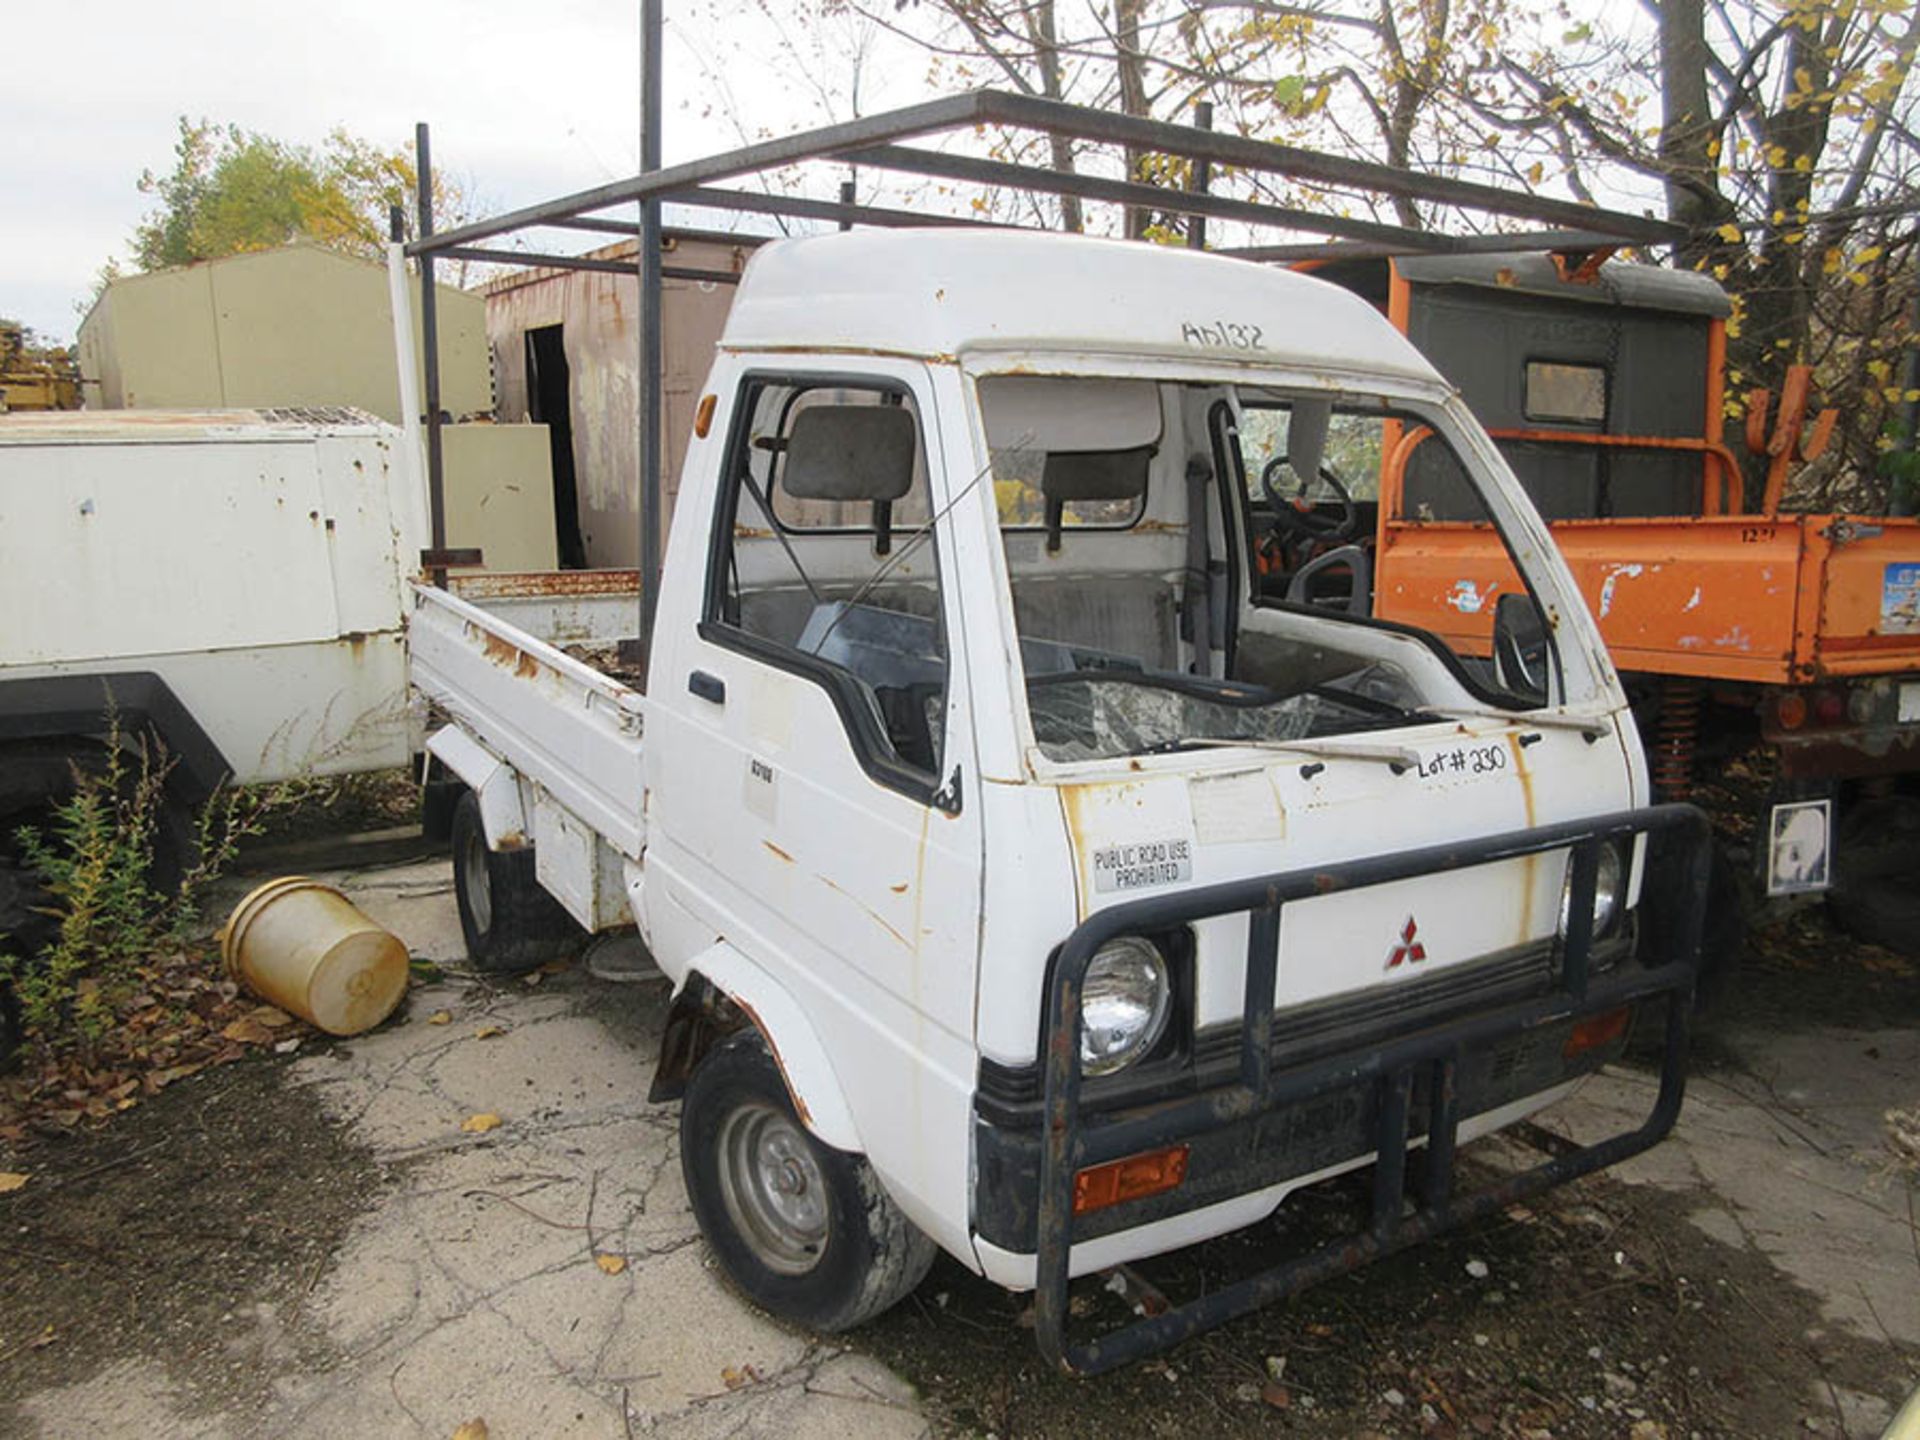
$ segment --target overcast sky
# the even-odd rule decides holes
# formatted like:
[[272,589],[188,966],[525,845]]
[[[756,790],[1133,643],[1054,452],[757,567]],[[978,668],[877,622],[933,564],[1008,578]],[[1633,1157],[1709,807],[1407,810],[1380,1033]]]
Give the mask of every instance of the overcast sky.
[[[191,0],[186,4],[101,0],[86,4],[7,4],[4,69],[0,78],[0,311],[52,336],[70,339],[99,266],[124,251],[128,234],[151,205],[135,188],[141,170],[168,171],[180,114],[232,123],[294,143],[317,144],[337,125],[385,148],[407,143],[417,119],[432,125],[435,163],[468,181],[488,213],[623,177],[637,170],[638,0],[549,0],[534,6],[502,0],[329,0],[323,6],[282,0]],[[736,144],[741,133],[825,121],[821,91],[845,93],[852,73],[847,33],[818,35],[737,0],[668,0],[665,147],[668,162]],[[919,97],[925,65],[884,46],[862,70],[862,109],[869,112]],[[803,65],[781,58],[788,43],[808,57]]]

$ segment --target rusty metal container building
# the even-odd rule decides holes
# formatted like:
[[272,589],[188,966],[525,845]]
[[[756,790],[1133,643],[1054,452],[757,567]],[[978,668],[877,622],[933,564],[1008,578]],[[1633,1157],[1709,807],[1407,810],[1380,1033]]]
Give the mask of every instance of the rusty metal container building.
[[[626,240],[593,252],[588,258],[608,265],[603,271],[533,267],[481,285],[496,383],[498,415],[503,422],[532,421],[548,425],[552,444],[557,540],[563,565],[596,568],[635,568],[640,558],[638,282],[635,241]],[[663,329],[663,419],[658,429],[665,494],[661,527],[668,523],[697,402],[733,297],[735,281],[759,237],[682,230],[665,232],[661,314]]]

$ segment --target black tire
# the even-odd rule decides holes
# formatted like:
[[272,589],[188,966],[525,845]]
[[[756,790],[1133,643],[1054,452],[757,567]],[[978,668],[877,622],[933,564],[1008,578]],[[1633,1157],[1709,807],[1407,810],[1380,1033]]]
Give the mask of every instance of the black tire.
[[454,807],[451,828],[454,887],[459,918],[472,968],[485,973],[515,973],[574,952],[584,937],[570,915],[538,884],[532,847],[506,852],[489,850],[476,794],[468,790]]
[[[746,1029],[711,1049],[695,1071],[683,1098],[680,1131],[683,1175],[698,1223],[726,1275],[747,1298],[775,1315],[824,1333],[850,1329],[896,1305],[921,1282],[933,1262],[936,1246],[894,1206],[863,1156],[834,1149],[808,1133],[795,1114],[784,1082],[758,1032]],[[793,1188],[774,1196],[760,1179],[776,1168]]]
[[436,843],[450,843],[452,832],[452,817],[460,797],[467,792],[465,785],[445,771],[436,760],[429,763],[427,778],[421,788],[420,810],[423,838]]
[[1920,797],[1903,795],[1867,800],[1852,807],[1836,827],[1833,884],[1828,905],[1839,924],[1853,937],[1906,955],[1920,954]]

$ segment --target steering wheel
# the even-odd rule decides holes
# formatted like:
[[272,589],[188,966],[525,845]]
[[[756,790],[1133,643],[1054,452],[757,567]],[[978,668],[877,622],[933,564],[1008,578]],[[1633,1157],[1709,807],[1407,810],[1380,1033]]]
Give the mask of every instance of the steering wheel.
[[1358,514],[1351,492],[1336,473],[1323,464],[1317,477],[1331,488],[1339,509],[1337,516],[1324,516],[1307,497],[1305,482],[1300,484],[1295,495],[1282,495],[1277,481],[1290,464],[1287,454],[1280,454],[1271,459],[1262,470],[1260,482],[1277,529],[1285,529],[1315,540],[1340,541],[1350,538],[1357,528]]

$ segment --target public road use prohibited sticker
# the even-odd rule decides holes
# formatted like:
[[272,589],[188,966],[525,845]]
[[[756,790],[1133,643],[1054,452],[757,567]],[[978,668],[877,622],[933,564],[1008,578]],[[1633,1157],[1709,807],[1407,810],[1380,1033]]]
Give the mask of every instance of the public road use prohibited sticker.
[[1092,857],[1096,892],[1107,892],[1147,888],[1187,880],[1192,874],[1191,842],[1185,838],[1109,845],[1095,850]]

